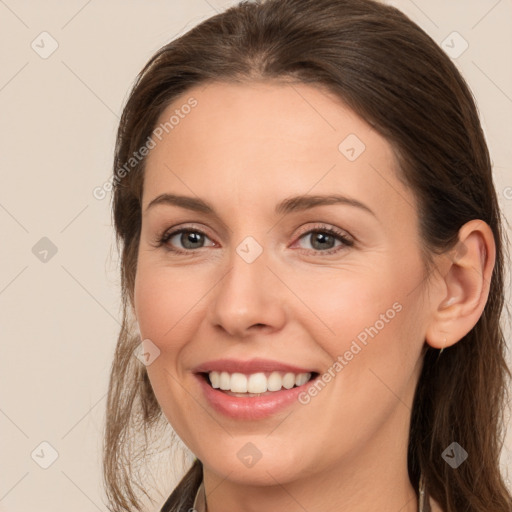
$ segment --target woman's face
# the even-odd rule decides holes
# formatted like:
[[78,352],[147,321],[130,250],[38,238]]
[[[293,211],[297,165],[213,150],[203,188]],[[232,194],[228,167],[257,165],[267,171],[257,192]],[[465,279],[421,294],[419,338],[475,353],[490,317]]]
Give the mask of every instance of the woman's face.
[[[430,312],[425,297],[425,272],[421,257],[415,196],[397,179],[395,158],[387,141],[331,94],[312,86],[271,82],[255,82],[243,84],[214,83],[189,90],[167,108],[158,122],[164,124],[147,159],[142,206],[143,215],[134,298],[135,313],[146,348],[158,356],[146,367],[154,390],[166,418],[183,441],[203,463],[204,469],[240,482],[266,484],[284,483],[335,469],[369,474],[396,464],[405,467],[410,414]],[[261,397],[236,397],[211,387],[197,369],[229,372],[219,380],[235,387],[248,377],[252,390],[271,382],[280,387],[279,374],[317,372],[317,379],[292,390],[272,391]],[[256,359],[270,360],[284,367],[256,364],[253,368],[240,364]],[[181,205],[161,199],[162,194],[189,197]],[[305,199],[334,195],[347,198],[338,202]],[[159,236],[183,229],[188,231],[174,234],[158,248]],[[196,205],[201,201],[210,205],[211,211]]]

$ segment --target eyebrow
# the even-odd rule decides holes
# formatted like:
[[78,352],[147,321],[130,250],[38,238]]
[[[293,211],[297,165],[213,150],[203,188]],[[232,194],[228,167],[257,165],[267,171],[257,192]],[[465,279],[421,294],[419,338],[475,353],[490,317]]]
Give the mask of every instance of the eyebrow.
[[[285,214],[297,211],[301,211],[318,206],[340,204],[356,207],[365,211],[376,217],[376,214],[365,204],[353,198],[337,194],[329,195],[305,195],[286,198],[276,205],[275,210],[276,215]],[[156,197],[150,202],[146,208],[146,212],[151,208],[163,204],[176,206],[198,212],[211,215],[216,215],[214,208],[207,202],[199,198],[174,194],[165,193]]]

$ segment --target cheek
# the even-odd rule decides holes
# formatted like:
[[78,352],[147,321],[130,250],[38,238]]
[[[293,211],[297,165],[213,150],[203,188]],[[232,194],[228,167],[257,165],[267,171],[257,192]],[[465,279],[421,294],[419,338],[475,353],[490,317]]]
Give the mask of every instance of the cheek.
[[[159,334],[164,330],[163,322],[164,318],[161,311],[166,308],[167,297],[162,297],[161,283],[157,278],[157,274],[142,267],[142,269],[138,269],[135,280],[134,295],[134,301],[135,311],[142,338],[159,339]],[[172,307],[172,303],[168,306]]]
[[340,270],[338,277],[328,276],[309,277],[294,284],[294,292],[301,302],[298,307],[305,312],[297,317],[308,323],[307,330],[315,332],[326,340],[330,340],[331,349],[329,353],[334,357],[338,356],[340,350],[345,350],[345,345],[358,336],[364,341],[366,329],[376,324],[380,331],[384,326],[383,321],[395,318],[401,302],[399,293],[395,287],[374,272],[363,270],[356,272]]
[[190,289],[190,278],[186,289],[185,284],[177,286],[176,281],[169,278],[169,269],[164,269],[142,264],[138,267],[134,291],[134,305],[142,340],[149,339],[161,352],[146,369],[156,398],[165,417],[185,443],[189,443],[188,434],[191,429],[187,422],[187,416],[184,411],[191,398],[182,383],[185,376],[179,363],[189,335],[186,331],[191,324],[195,310],[191,308],[192,297],[188,300],[181,291]]
[[[421,347],[423,321],[419,311],[417,293],[413,292],[421,278],[421,269],[412,262],[401,261],[400,266],[391,260],[381,261],[372,268],[341,270],[336,278],[320,276],[296,282],[294,291],[298,297],[302,298],[307,307],[303,314],[297,315],[304,329],[310,332],[315,340],[329,356],[333,364],[341,356],[343,369],[339,365],[337,374],[344,373],[345,391],[350,391],[351,396],[359,396],[361,390],[367,387],[371,369],[391,382],[402,379],[407,380],[413,369]],[[397,372],[397,368],[403,369],[403,373]],[[305,306],[299,305],[302,311]]]
[[205,280],[192,278],[189,270],[172,269],[143,262],[138,268],[135,280],[134,295],[134,307],[142,339],[150,339],[161,351],[167,363],[175,367],[171,359],[177,357],[178,353],[193,336],[204,315],[204,295],[211,286],[210,282]]

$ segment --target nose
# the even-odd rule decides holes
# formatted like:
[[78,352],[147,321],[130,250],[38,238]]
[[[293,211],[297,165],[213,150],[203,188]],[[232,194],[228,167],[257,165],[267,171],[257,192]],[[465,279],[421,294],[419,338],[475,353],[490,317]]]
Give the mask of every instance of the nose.
[[276,275],[275,269],[269,268],[269,259],[265,250],[252,262],[244,258],[234,249],[231,255],[228,269],[214,288],[208,310],[208,317],[211,324],[215,329],[221,330],[233,337],[241,339],[262,332],[270,333],[281,329],[286,321],[286,288]]

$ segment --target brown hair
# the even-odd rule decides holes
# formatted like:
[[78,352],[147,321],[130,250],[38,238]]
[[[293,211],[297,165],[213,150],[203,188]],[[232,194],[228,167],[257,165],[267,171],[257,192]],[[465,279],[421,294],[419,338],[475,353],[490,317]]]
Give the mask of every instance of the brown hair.
[[[441,354],[428,346],[413,405],[408,451],[408,467],[411,484],[417,488],[421,470],[425,476],[427,490],[446,512],[503,512],[511,510],[512,500],[500,473],[499,460],[504,434],[503,415],[510,371],[505,362],[506,343],[499,320],[504,304],[504,259],[507,254],[499,204],[493,184],[491,161],[471,91],[454,64],[425,32],[397,9],[371,0],[270,0],[263,2],[244,2],[208,19],[159,50],[139,73],[123,112],[116,141],[114,171],[121,169],[152,133],[161,113],[175,98],[192,87],[210,81],[240,81],[283,79],[327,87],[380,133],[392,145],[400,165],[400,177],[411,189],[417,198],[426,269],[432,272],[432,256],[455,248],[460,226],[473,219],[481,219],[491,227],[496,242],[496,258],[488,301],[475,327],[462,339]],[[141,510],[134,486],[146,494],[144,482],[135,477],[135,466],[144,467],[148,459],[146,446],[141,455],[134,450],[136,435],[154,433],[167,424],[151,387],[146,370],[132,354],[141,340],[135,332],[131,311],[141,224],[141,203],[145,159],[124,176],[114,175],[113,214],[118,244],[122,245],[121,268],[123,320],[112,367],[108,394],[103,463],[109,505],[113,511]],[[168,500],[169,510],[177,511],[189,508],[202,476],[202,464],[197,458]],[[467,460],[455,471],[441,457],[441,453],[455,440],[470,454]]]

